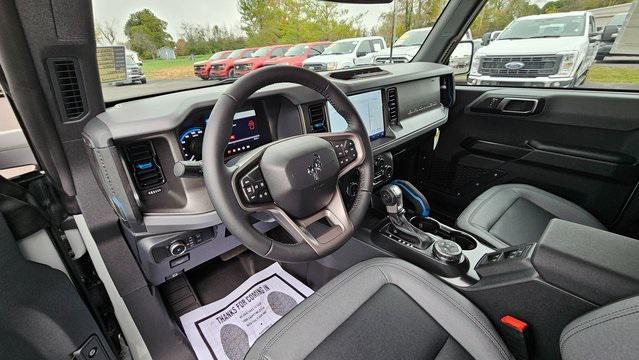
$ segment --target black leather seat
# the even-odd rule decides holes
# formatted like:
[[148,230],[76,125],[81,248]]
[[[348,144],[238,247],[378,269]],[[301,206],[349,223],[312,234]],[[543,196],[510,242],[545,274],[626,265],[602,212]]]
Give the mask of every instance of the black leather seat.
[[496,360],[513,358],[487,318],[466,298],[425,271],[404,261],[391,258],[367,260],[353,267],[334,279],[291,311],[260,337],[244,359],[278,360],[293,359],[423,359],[458,359],[487,359]]
[[535,187],[521,184],[508,184],[493,187],[483,193],[470,204],[457,219],[457,227],[472,234],[479,236],[496,247],[501,248],[526,243],[537,242],[551,219],[556,218],[600,229],[606,229],[595,217],[574,203]]
[[[298,359],[355,360],[410,359],[433,360],[493,360],[514,359],[484,314],[458,292],[423,270],[402,260],[391,258],[379,258],[363,262],[342,273],[292,310],[262,335],[250,349],[244,360],[289,360]],[[563,331],[559,343],[562,360],[604,359],[627,360],[636,359],[639,352],[639,344],[636,340],[639,330],[639,297],[634,297],[599,308],[572,321]]]

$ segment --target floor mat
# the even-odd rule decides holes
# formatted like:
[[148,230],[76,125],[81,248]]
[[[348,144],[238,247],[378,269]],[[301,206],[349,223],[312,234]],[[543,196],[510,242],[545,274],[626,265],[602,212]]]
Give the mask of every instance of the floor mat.
[[217,260],[206,263],[188,272],[187,276],[201,303],[206,304],[216,301],[224,297],[239,286],[251,276],[273,264],[273,261],[261,257],[251,252],[247,251],[227,261]]
[[276,263],[250,277],[228,295],[216,301],[187,313],[180,318],[181,323],[198,359],[235,360],[242,360],[252,344],[277,321],[302,301],[314,292],[294,277],[282,269],[280,264]]

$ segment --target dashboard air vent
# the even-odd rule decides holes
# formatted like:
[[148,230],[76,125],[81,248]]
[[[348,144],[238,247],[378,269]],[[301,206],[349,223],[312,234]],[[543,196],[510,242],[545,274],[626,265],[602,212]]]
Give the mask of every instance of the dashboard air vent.
[[440,77],[440,102],[446,107],[450,108],[454,105],[455,101],[455,81],[453,75],[449,75]]
[[387,103],[389,115],[389,120],[390,124],[397,125],[399,122],[399,108],[397,92],[397,88],[393,87],[387,89]]
[[311,129],[311,132],[314,133],[327,132],[328,130],[326,119],[326,116],[323,103],[316,103],[318,104],[309,105],[308,109]]
[[134,143],[127,145],[125,149],[126,158],[132,172],[136,187],[140,190],[144,190],[159,186],[165,183],[165,179],[154,149],[152,142],[148,140]]
[[85,106],[86,102],[84,98],[84,92],[81,86],[76,62],[72,59],[55,59],[50,62],[50,69],[52,70],[54,83],[58,96],[59,104],[64,120],[70,121],[80,119],[85,113]]

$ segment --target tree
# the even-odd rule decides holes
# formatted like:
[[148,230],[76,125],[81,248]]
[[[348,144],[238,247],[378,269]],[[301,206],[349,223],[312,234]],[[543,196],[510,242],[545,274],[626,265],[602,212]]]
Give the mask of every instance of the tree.
[[530,3],[526,0],[488,0],[483,9],[473,22],[471,26],[471,32],[475,37],[479,37],[488,32],[502,30],[511,22],[515,19],[524,16],[540,14],[541,10],[538,6]]
[[[374,30],[374,32],[384,37],[388,43],[397,38],[407,31],[412,29],[428,27],[432,26],[437,20],[448,0],[395,0],[395,12],[392,10],[382,13],[379,18],[379,24]],[[393,35],[393,17],[395,14],[395,30]]]
[[107,22],[97,23],[95,26],[95,30],[96,42],[100,45],[112,45],[116,44],[116,33],[113,20]]
[[632,0],[582,0],[576,1],[559,0],[555,1],[551,1],[547,3],[542,7],[541,12],[544,13],[554,13],[571,11],[588,10],[598,8],[611,6],[628,3],[632,2]]
[[273,44],[308,42],[322,40],[335,40],[342,38],[361,35],[366,32],[360,26],[362,16],[350,16],[348,10],[339,8],[337,4],[321,1],[286,0],[238,0],[238,10],[241,15],[242,30],[247,34],[247,44],[253,46],[261,46]]
[[159,18],[148,9],[143,9],[130,15],[125,25],[124,33],[129,38],[129,45],[131,49],[139,53],[142,58],[154,58],[156,50],[165,46],[174,47],[172,36],[167,31],[167,22]]

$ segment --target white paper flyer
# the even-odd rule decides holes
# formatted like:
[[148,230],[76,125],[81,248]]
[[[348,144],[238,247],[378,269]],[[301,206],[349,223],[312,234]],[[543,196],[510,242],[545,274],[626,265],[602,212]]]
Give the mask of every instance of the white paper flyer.
[[280,264],[276,263],[252,276],[227,296],[217,301],[194,310],[184,315],[180,319],[187,336],[199,359],[232,360],[241,360],[260,335],[303,300],[312,294],[312,290],[282,269]]

